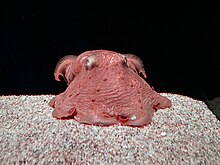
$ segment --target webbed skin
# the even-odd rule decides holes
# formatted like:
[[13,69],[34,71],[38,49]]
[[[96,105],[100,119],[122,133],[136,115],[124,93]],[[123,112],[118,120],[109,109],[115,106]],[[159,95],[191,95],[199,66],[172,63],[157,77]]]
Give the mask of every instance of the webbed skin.
[[83,53],[77,57],[72,55],[66,56],[59,61],[56,67],[54,75],[56,80],[60,81],[59,76],[63,76],[68,86],[64,92],[58,95],[49,103],[54,109],[52,116],[61,120],[63,118],[74,117],[77,122],[95,125],[116,125],[143,126],[148,124],[151,122],[154,112],[157,110],[171,107],[171,102],[167,97],[162,96],[149,86],[147,82],[142,77],[146,78],[147,77],[141,60],[137,56],[129,54],[123,55],[116,52],[104,50],[96,50],[92,51],[88,51]]

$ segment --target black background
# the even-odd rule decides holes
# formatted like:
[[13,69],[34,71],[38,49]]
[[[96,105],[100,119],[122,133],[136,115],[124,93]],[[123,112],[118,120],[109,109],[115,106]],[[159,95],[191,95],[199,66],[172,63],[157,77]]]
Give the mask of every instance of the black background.
[[219,96],[219,76],[220,54],[219,45],[220,13],[217,4],[209,4],[198,1],[184,2],[169,2],[165,1],[161,2],[157,1],[150,2],[128,1],[123,2],[119,1],[101,1],[57,1],[45,2],[35,1],[18,1],[14,3],[10,2],[1,5],[1,10],[3,16],[0,26],[0,72],[1,76],[0,81],[0,95],[17,94],[57,94],[65,90],[66,86],[64,82],[55,82],[53,75],[54,68],[59,59],[65,55],[70,54],[78,55],[85,51],[97,49],[105,49],[115,51],[122,53],[132,53],[138,56],[143,60],[148,77],[146,81],[159,92],[163,92],[176,93],[189,96],[200,100],[209,99]]

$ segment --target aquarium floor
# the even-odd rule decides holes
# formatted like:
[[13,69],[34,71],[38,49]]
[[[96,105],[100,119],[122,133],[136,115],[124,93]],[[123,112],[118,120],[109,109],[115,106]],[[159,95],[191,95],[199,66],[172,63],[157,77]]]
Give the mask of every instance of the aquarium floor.
[[220,122],[207,106],[204,102],[180,95],[167,93],[160,93],[168,97],[172,102],[172,107],[162,110],[158,110],[155,114],[151,123],[143,128],[136,128],[124,126],[113,126],[105,127],[80,124],[74,120],[57,120],[51,117],[52,108],[48,106],[48,102],[55,96],[51,95],[38,95],[0,96],[0,162],[3,164],[95,164],[188,164],[218,164],[220,161]]

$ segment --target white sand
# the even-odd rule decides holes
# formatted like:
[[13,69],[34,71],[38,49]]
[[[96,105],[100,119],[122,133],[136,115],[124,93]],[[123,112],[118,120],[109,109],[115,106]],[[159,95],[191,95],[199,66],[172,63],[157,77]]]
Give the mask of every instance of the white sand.
[[107,127],[87,126],[80,124],[73,120],[57,120],[51,117],[52,109],[47,104],[53,95],[29,96],[0,96],[0,164],[81,164],[174,164],[220,164],[220,123],[203,102],[192,99],[188,97],[172,94],[161,94],[168,97],[172,101],[173,105],[171,108],[157,111],[151,124],[143,128],[135,128],[123,126],[113,126]]

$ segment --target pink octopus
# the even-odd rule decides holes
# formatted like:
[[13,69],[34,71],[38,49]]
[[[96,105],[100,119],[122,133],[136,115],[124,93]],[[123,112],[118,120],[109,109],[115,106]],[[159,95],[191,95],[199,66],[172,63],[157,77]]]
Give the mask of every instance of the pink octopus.
[[66,90],[52,99],[49,105],[54,108],[52,116],[59,119],[68,118],[73,118],[81,123],[96,125],[117,125],[140,126],[148,125],[151,121],[154,113],[157,110],[171,107],[171,102],[167,97],[162,96],[149,86],[145,80],[146,76],[141,59],[134,55],[128,54],[121,54],[116,52],[104,50],[94,50],[85,52],[78,56],[69,55],[62,58],[57,64],[54,75],[56,80],[60,81],[59,76],[62,76],[65,80],[68,86]]

